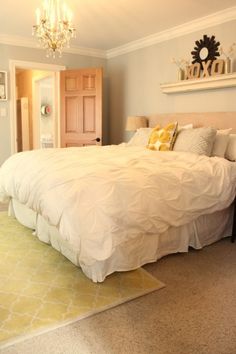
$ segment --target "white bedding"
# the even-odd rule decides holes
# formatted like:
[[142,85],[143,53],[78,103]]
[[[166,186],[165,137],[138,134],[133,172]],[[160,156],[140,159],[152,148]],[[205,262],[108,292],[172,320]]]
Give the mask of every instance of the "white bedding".
[[37,150],[16,154],[6,161],[0,170],[0,201],[11,197],[42,215],[47,222],[57,228],[60,234],[76,251],[81,265],[90,266],[96,262],[108,259],[122,243],[135,238],[139,235],[162,234],[170,227],[184,225],[204,214],[210,214],[228,207],[234,199],[236,190],[236,164],[221,158],[200,156],[188,153],[150,151],[142,147],[109,146],[105,147],[93,147]]
[[49,244],[76,265],[81,267],[84,273],[95,282],[101,282],[110,274],[116,271],[127,271],[136,269],[148,263],[154,262],[164,256],[173,253],[184,252],[188,252],[189,248],[200,249],[219,240],[232,234],[233,216],[234,209],[232,205],[226,209],[207,215],[202,215],[194,221],[179,227],[170,227],[165,233],[157,234],[139,235],[134,239],[130,239],[123,243],[118,245],[112,255],[107,259],[103,261],[97,261],[91,265],[80,264],[79,259],[79,253],[66,241],[60,235],[56,227],[48,225],[42,216],[38,214],[12,198],[9,207],[9,215],[16,217],[19,222],[29,228],[37,231],[32,234],[37,236],[41,241]]

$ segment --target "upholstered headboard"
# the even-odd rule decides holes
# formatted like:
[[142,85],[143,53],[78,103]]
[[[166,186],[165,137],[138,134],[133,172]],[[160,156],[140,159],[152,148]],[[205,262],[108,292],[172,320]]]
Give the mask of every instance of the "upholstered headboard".
[[236,112],[203,112],[201,113],[166,113],[153,115],[146,117],[148,118],[149,126],[153,127],[159,124],[163,126],[173,121],[178,121],[179,124],[182,125],[193,123],[194,127],[206,126],[210,126],[219,129],[233,128],[232,133],[236,133]]

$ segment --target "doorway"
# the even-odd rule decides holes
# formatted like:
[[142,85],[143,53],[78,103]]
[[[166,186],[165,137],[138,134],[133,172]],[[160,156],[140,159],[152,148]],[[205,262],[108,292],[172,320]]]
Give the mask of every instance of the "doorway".
[[[17,134],[17,152],[41,148],[47,146],[42,144],[42,140],[47,136],[47,140],[50,141],[50,147],[57,147],[57,121],[55,99],[55,90],[56,80],[55,73],[48,71],[21,69],[16,68],[16,83],[17,105],[17,109],[16,113],[17,117],[17,122],[16,126]],[[43,111],[43,107],[47,107],[47,112]]]
[[[56,147],[60,147],[60,87],[60,71],[65,70],[64,66],[55,65],[31,62],[14,61],[10,60],[10,83],[11,93],[10,108],[11,130],[11,152],[15,153],[20,151],[34,149],[51,146]],[[29,86],[27,91],[25,86]],[[45,105],[47,112],[45,115]],[[24,76],[28,78],[26,81]]]
[[33,149],[54,147],[58,147],[57,132],[57,121],[59,120],[56,115],[55,94],[55,74],[48,72],[43,72],[42,77],[37,77],[33,79],[32,91],[33,91],[32,109],[33,117]]

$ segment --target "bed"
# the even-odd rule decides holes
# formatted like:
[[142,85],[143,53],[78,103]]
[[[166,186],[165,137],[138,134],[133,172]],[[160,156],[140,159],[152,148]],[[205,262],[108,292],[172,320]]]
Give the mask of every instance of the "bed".
[[[138,268],[144,264],[155,261],[167,254],[179,252],[187,252],[190,246],[198,249],[232,234],[233,210],[232,204],[235,197],[236,185],[236,164],[225,159],[216,157],[211,158],[183,152],[170,152],[152,151],[143,146],[116,146],[54,149],[43,149],[16,154],[5,162],[0,171],[0,200],[4,201],[9,200],[9,214],[14,216],[23,224],[33,230],[40,240],[50,244],[83,270],[86,275],[95,282],[101,282],[108,275],[116,271],[125,271]],[[177,120],[181,123],[192,122],[196,125],[209,125],[221,128],[230,127],[236,132],[236,113],[198,114],[178,115]],[[176,120],[176,116],[158,115],[149,117],[150,126],[155,126],[157,122],[164,125],[167,121]]]

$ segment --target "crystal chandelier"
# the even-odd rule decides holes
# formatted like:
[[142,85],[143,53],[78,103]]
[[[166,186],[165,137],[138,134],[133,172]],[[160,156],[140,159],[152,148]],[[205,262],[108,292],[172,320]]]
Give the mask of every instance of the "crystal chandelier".
[[69,43],[71,38],[75,38],[76,31],[72,24],[72,12],[68,8],[66,4],[61,5],[59,0],[44,0],[42,12],[39,8],[36,11],[36,25],[33,26],[33,33],[38,39],[40,43],[47,51],[47,56],[52,55],[55,59],[55,53],[58,52],[60,57],[62,52],[62,51],[65,46],[69,47]]

